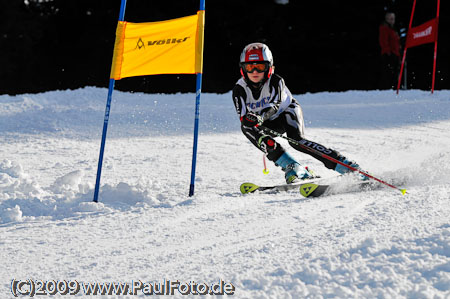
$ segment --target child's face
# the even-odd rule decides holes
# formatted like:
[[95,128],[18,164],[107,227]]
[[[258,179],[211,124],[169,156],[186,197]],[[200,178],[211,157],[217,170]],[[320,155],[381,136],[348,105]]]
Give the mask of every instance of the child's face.
[[250,80],[254,83],[258,83],[263,79],[264,75],[264,73],[259,73],[255,70],[252,71],[254,72],[248,73],[247,74]]

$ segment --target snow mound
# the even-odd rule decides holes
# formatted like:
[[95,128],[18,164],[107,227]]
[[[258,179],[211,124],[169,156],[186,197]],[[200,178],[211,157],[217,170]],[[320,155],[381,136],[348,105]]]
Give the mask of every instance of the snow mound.
[[22,198],[35,198],[45,196],[46,192],[41,188],[37,182],[30,178],[30,177],[26,172],[25,174],[21,165],[15,162],[5,159],[0,162],[0,201],[11,199]]
[[[74,217],[79,217],[94,212],[110,213],[116,211],[122,211],[144,206],[170,207],[173,203],[157,183],[149,186],[140,184],[132,185],[121,181],[116,185],[108,185],[103,186],[99,204],[92,202],[93,196],[93,183],[86,180],[84,171],[80,170],[72,171],[58,178],[48,187],[41,187],[31,175],[23,171],[22,165],[16,162],[5,159],[0,164],[0,223],[31,221],[38,219],[50,219],[59,220]],[[160,190],[161,192],[154,193],[149,190]]]
[[4,117],[5,116],[9,116],[16,115],[22,113],[28,113],[34,111],[38,111],[43,109],[43,105],[35,101],[32,97],[26,96],[19,97],[15,98],[9,97],[8,98],[4,97],[2,100],[0,97],[0,116]]

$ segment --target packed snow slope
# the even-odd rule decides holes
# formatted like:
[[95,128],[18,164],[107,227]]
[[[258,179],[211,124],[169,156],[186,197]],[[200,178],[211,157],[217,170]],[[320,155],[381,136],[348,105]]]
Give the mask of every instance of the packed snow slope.
[[[99,203],[92,203],[107,90],[89,87],[81,89],[0,97],[0,283],[0,298],[12,298],[11,285],[12,280],[100,282],[125,282],[138,281],[156,283],[166,280],[212,284],[221,280],[235,286],[234,298],[450,298],[450,91],[401,91],[398,96],[392,91],[358,91],[296,95],[304,110],[307,138],[338,150],[375,176],[387,181],[396,181],[409,191],[404,197],[397,189],[385,188],[363,192],[342,193],[314,199],[305,199],[296,191],[274,194],[260,193],[241,196],[239,189],[241,183],[248,181],[263,185],[284,183],[283,173],[269,161],[269,175],[263,175],[262,155],[241,133],[230,94],[203,94],[201,99],[199,144],[195,196],[188,197],[191,166],[195,95],[190,93],[169,95],[114,92],[104,160]],[[290,148],[294,156],[324,177],[335,175],[317,161]],[[139,294],[120,297],[136,298],[145,296]],[[188,298],[175,292],[175,297]]]

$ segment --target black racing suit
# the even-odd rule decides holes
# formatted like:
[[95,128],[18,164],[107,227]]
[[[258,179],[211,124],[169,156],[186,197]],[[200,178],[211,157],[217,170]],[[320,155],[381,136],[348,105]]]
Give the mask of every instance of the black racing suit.
[[[314,142],[309,141],[304,138],[304,123],[302,110],[300,105],[292,95],[281,77],[274,73],[270,78],[258,84],[255,84],[242,78],[237,81],[232,93],[234,104],[238,115],[241,121],[248,112],[252,112],[261,116],[264,121],[262,126],[266,127],[283,134],[286,133],[288,137],[298,141],[308,147],[313,148],[315,152],[310,151],[299,145],[291,142],[289,144],[298,151],[308,154],[323,162],[326,167],[330,169],[335,169],[336,163],[325,158],[317,152],[321,152],[335,159],[339,160],[343,157],[336,151],[325,147]],[[258,148],[265,153],[268,159],[275,162],[282,156],[285,150],[279,143],[274,140],[274,136],[257,127],[248,127],[241,124],[241,129],[245,136]]]

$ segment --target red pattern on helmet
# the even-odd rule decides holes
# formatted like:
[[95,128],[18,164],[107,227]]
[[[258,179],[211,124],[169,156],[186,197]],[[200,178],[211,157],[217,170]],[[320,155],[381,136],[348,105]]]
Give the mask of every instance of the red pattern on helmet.
[[245,62],[262,61],[264,61],[264,58],[263,53],[261,48],[254,48],[249,50],[248,50],[245,55]]

